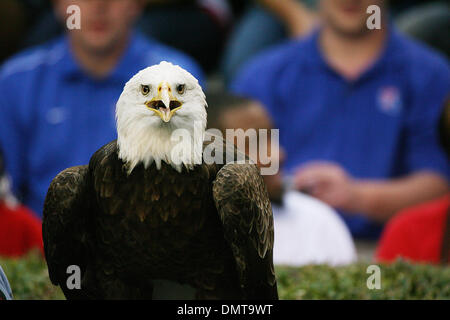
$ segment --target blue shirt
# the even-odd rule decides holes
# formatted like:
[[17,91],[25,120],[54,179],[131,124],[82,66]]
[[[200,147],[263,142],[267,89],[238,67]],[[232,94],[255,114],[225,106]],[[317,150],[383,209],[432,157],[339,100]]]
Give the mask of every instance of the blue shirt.
[[4,152],[7,171],[12,179],[13,190],[22,200],[28,206],[41,216],[45,196],[51,180],[61,171],[68,167],[87,164],[92,154],[102,146],[112,140],[116,139],[115,106],[126,82],[141,69],[165,60],[181,66],[191,72],[202,84],[203,76],[197,64],[183,54],[138,34],[133,34],[129,45],[114,70],[105,79],[97,80],[84,73],[73,57],[67,37],[61,37],[47,44],[24,52],[6,62],[0,70],[0,146]]
[[[280,129],[280,143],[287,151],[286,170],[290,174],[294,168],[309,161],[322,160],[335,162],[341,165],[354,177],[368,179],[382,179],[399,177],[420,170],[431,170],[449,178],[449,165],[437,139],[437,122],[445,100],[450,92],[450,74],[448,62],[429,49],[390,29],[383,52],[374,64],[354,81],[349,81],[329,66],[322,54],[319,44],[320,29],[306,39],[288,42],[268,51],[251,61],[232,84],[231,91],[257,99],[265,106],[274,121],[275,127]],[[382,226],[368,221],[364,216],[344,215],[344,219],[355,237],[374,238],[378,236]]]

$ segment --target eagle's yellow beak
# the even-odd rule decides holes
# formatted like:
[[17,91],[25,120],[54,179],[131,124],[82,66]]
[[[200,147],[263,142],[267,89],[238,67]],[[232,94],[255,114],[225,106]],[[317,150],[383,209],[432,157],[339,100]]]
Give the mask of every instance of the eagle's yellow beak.
[[182,103],[177,99],[173,95],[171,86],[167,82],[163,82],[158,85],[158,95],[145,103],[147,107],[158,115],[166,123],[170,121],[170,120],[177,110],[181,108]]

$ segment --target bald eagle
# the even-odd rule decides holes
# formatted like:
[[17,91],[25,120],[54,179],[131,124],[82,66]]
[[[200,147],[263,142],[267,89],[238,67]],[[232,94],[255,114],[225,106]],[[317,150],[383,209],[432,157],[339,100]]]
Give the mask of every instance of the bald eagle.
[[[88,165],[69,168],[58,174],[51,183],[45,200],[43,216],[43,234],[45,253],[50,278],[53,284],[60,285],[67,299],[278,299],[272,256],[273,244],[273,217],[267,191],[256,166],[250,162],[206,163],[202,155],[211,144],[224,143],[215,149],[224,154],[231,149],[223,140],[208,138],[205,132],[207,113],[205,96],[197,80],[184,69],[166,62],[139,71],[127,82],[116,106],[116,115],[118,139],[102,147],[92,156]],[[80,283],[78,287],[68,286],[70,265],[80,269]],[[192,135],[191,143],[178,143],[171,136],[179,128]]]

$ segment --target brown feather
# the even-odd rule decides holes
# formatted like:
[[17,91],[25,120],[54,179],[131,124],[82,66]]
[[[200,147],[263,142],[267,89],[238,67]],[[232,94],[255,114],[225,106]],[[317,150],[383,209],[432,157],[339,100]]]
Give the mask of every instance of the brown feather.
[[[188,171],[184,168],[181,173],[164,163],[159,171],[153,164],[147,168],[139,163],[128,176],[126,164],[118,158],[117,145],[115,141],[99,149],[92,157],[88,166],[67,169],[54,179],[48,191],[44,209],[43,234],[47,261],[52,282],[61,286],[67,298],[151,298],[153,289],[152,279],[165,279],[195,287],[197,298],[215,298],[223,299],[260,298],[277,299],[276,283],[272,264],[273,226],[270,205],[265,187],[255,165],[234,165],[201,164]],[[65,287],[67,275],[66,270],[69,263],[78,265],[82,268],[83,290],[69,290]],[[223,151],[231,147],[224,144]]]

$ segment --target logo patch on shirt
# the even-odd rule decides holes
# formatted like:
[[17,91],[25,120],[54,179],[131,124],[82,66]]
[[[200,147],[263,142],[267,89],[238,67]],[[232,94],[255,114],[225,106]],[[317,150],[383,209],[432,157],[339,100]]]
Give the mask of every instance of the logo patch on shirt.
[[47,122],[54,125],[64,122],[67,117],[67,112],[66,108],[62,107],[55,107],[50,109],[49,109],[46,115],[46,118]]
[[379,91],[378,96],[378,101],[379,109],[383,112],[389,115],[395,115],[399,114],[402,109],[403,105],[400,92],[398,88],[393,86],[382,87]]

